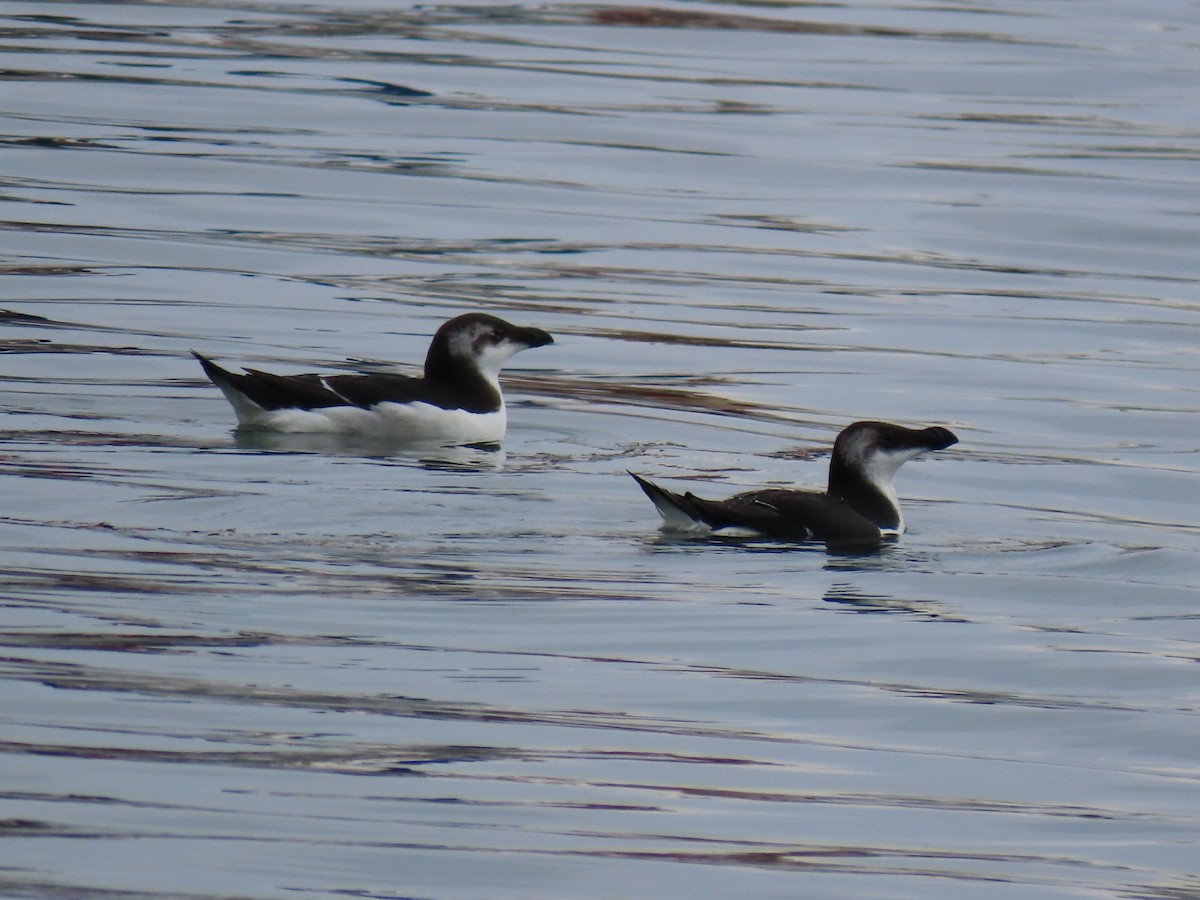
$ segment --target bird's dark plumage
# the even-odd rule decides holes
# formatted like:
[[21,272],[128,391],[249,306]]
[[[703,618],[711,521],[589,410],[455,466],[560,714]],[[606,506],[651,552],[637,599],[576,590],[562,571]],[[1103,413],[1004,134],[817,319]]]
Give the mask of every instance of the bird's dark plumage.
[[676,494],[630,472],[664,518],[664,527],[686,530],[738,529],[785,540],[860,543],[874,542],[903,531],[904,523],[892,485],[892,476],[905,461],[930,451],[943,449],[957,442],[957,437],[945,427],[911,429],[889,423],[857,422],[845,429],[836,440],[830,466],[829,485],[825,493],[780,489],[765,489],[741,493],[724,500],[707,500],[690,493]]

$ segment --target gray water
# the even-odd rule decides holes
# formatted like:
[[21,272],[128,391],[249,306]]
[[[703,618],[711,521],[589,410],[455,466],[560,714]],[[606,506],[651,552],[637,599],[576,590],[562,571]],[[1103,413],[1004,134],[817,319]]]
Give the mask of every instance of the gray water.
[[[0,676],[0,895],[25,898],[1200,897],[1200,458],[1200,286],[1200,4],[1178,0],[954,0],[944,3],[574,5],[8,2],[0,10],[0,411]],[[515,357],[505,377],[511,426],[502,451],[424,452],[344,441],[236,435],[231,410],[187,352],[285,373],[418,364],[439,322],[472,309],[551,330],[558,342]],[[821,485],[833,435],[864,417],[954,428],[962,443],[903,468],[897,480],[910,531],[880,552],[845,556],[814,546],[667,537],[626,469],[714,497],[759,484]]]

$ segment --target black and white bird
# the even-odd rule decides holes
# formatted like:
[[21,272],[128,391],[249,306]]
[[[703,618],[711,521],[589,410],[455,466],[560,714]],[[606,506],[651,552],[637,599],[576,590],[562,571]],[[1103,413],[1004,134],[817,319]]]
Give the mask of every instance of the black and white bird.
[[741,493],[724,500],[705,500],[691,493],[677,494],[629,472],[662,514],[665,529],[698,532],[725,530],[793,541],[821,541],[834,544],[856,544],[877,542],[903,533],[905,525],[893,484],[894,473],[907,461],[931,451],[944,449],[959,441],[953,433],[944,427],[913,429],[889,423],[863,421],[848,426],[836,437],[831,460],[826,493],[784,489],[764,489]]
[[251,369],[244,374],[229,372],[193,350],[208,377],[220,388],[235,410],[239,428],[295,433],[334,433],[417,442],[465,444],[500,442],[506,432],[507,414],[497,375],[507,360],[518,351],[553,343],[552,335],[540,329],[516,326],[489,314],[469,313],[446,321],[435,333],[426,356],[423,378],[395,374],[277,375]]

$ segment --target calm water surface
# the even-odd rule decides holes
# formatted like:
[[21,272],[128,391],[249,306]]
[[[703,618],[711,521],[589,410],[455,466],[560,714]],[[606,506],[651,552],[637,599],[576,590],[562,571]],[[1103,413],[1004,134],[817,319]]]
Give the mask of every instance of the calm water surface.
[[[0,597],[0,810],[0,895],[31,898],[1098,897],[1176,899],[1200,896],[1200,462],[1199,458],[1200,6],[1167,0],[1073,2],[549,4],[14,3],[0,9]],[[506,377],[511,426],[502,452],[443,451],[234,434],[232,411],[187,353],[289,373],[418,363],[437,324],[470,309],[549,329],[558,343],[517,356]],[[899,474],[910,533],[877,553],[855,556],[771,543],[670,539],[626,469],[718,496],[752,484],[821,484],[833,435],[862,417],[953,427],[962,443]]]

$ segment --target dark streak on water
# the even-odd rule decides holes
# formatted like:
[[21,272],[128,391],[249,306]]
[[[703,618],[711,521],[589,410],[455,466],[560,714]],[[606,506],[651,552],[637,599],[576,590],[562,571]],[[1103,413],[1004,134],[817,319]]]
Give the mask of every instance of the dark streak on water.
[[[0,894],[30,898],[539,897],[1200,897],[1198,400],[1197,23],[1193,8],[1156,0],[1062,3],[989,4],[354,5],[17,2],[0,11],[0,497],[0,800]],[[550,329],[558,343],[520,356],[506,378],[511,427],[503,449],[428,450],[324,437],[233,434],[230,409],[196,369],[188,349],[276,371],[413,369],[437,323],[474,308]],[[626,469],[719,493],[757,484],[822,484],[832,436],[856,417],[953,426],[963,442],[897,479],[911,531],[898,543],[855,555],[769,542],[664,536]]]

